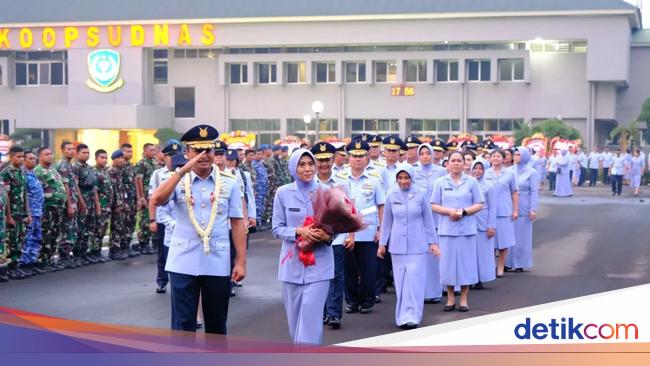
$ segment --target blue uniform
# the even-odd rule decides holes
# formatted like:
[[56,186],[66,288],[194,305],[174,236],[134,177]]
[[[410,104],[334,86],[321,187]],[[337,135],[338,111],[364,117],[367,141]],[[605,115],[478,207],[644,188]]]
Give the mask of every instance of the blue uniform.
[[[491,238],[487,236],[487,229],[496,229],[497,213],[497,199],[496,188],[489,181],[485,179],[485,173],[477,180],[485,200],[485,202],[481,210],[475,215],[477,220],[477,252],[478,274],[480,282],[488,282],[496,279],[495,269],[496,265],[494,251],[494,237]],[[482,163],[484,171],[489,167],[489,163],[481,159],[476,159],[472,165],[472,171],[477,163]]]
[[[438,240],[435,230],[432,212],[429,202],[430,197],[427,191],[412,183],[408,190],[397,189],[390,192],[387,197],[382,224],[380,246],[387,246],[391,254],[397,299],[395,316],[397,325],[403,325],[409,323],[419,324],[421,320],[425,295],[427,257],[429,257],[429,244],[437,244]],[[414,170],[410,167],[402,167],[412,178],[415,174]]]
[[[475,215],[466,216],[457,221],[451,221],[448,215],[441,215],[438,228],[438,233],[440,244],[440,260],[441,284],[449,286],[463,286],[478,283],[478,269],[476,251],[477,220]],[[447,208],[462,209],[485,201],[481,192],[480,187],[476,179],[467,175],[463,174],[457,184],[449,174],[439,179],[435,184],[431,198],[431,203]]]
[[25,170],[26,174],[26,179],[25,184],[32,220],[31,225],[27,225],[25,242],[22,251],[21,259],[19,259],[21,264],[34,264],[38,259],[40,252],[42,237],[42,231],[41,218],[43,214],[44,196],[43,186],[33,171],[34,170]]
[[322,340],[322,326],[323,311],[327,298],[330,284],[330,280],[334,277],[334,260],[332,246],[320,244],[314,247],[315,265],[305,266],[299,259],[296,243],[296,229],[302,227],[306,217],[314,215],[311,196],[318,188],[328,188],[313,180],[309,182],[303,182],[296,176],[296,169],[301,156],[308,155],[314,160],[312,153],[305,149],[299,149],[294,152],[289,159],[288,168],[295,181],[280,187],[276,192],[273,205],[272,230],[275,237],[282,240],[282,244],[279,260],[278,278],[282,283],[282,292],[291,338],[296,343],[308,343],[319,344]]
[[[167,204],[156,208],[155,218],[157,225],[157,230],[154,243],[157,247],[157,270],[156,281],[160,289],[165,287],[169,281],[169,277],[165,269],[168,253],[169,244],[171,240],[175,224],[174,203],[172,199]],[[152,195],[155,190],[167,179],[171,176],[172,172],[167,167],[163,167],[154,171],[149,182],[148,194]]]
[[383,183],[385,193],[389,193],[392,189],[397,188],[396,175],[402,163],[398,162],[396,164],[391,166],[387,165],[385,168],[381,169],[381,180]]
[[258,224],[262,224],[262,214],[264,213],[265,205],[265,201],[267,193],[268,187],[268,177],[266,169],[261,161],[257,160],[252,160],[252,166],[256,173],[255,192],[255,200],[256,206],[257,220]]
[[[230,296],[230,280],[231,272],[228,222],[230,218],[243,218],[241,195],[236,177],[229,173],[219,171],[213,168],[209,176],[203,179],[192,172],[186,174],[181,180],[170,197],[173,202],[176,221],[170,244],[165,270],[170,274],[172,294],[172,329],[195,331],[199,292],[202,294],[204,314],[205,330],[210,333],[226,334],[226,322],[228,303]],[[216,218],[211,231],[208,246],[210,252],[206,255],[203,242],[197,233],[190,218],[188,208],[191,204],[196,221],[202,228],[206,228],[209,223],[212,207],[216,205]]]
[[[533,221],[530,220],[529,213],[537,211],[539,194],[540,178],[536,170],[520,165],[518,167],[517,182],[519,190],[519,201],[518,218],[515,224],[515,237],[516,245],[512,248],[510,253],[506,259],[506,266],[513,268],[533,268]],[[521,163],[528,159],[527,152],[520,148],[521,154]]]
[[506,249],[515,245],[514,230],[514,224],[512,220],[513,206],[512,194],[518,191],[516,180],[516,175],[512,169],[502,168],[498,175],[493,167],[485,171],[485,179],[495,187],[497,196],[497,224],[495,240],[495,249]]

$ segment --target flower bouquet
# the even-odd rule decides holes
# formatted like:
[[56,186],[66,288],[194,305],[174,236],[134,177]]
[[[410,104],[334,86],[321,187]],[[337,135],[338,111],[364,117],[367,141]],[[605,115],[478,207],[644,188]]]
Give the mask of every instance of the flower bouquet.
[[[329,189],[317,189],[312,197],[312,203],[314,216],[308,216],[303,223],[303,227],[310,226],[321,229],[331,236],[343,233],[350,233],[358,231],[368,226],[363,221],[362,215],[356,209],[352,200],[348,198],[343,188],[337,187],[333,187]],[[296,245],[299,250],[299,260],[306,266],[315,265],[315,257],[313,251],[314,247],[319,244],[298,236],[296,241]]]

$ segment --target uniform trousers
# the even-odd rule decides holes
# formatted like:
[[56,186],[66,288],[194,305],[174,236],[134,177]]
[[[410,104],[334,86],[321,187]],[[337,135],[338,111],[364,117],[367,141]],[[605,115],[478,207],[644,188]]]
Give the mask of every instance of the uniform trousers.
[[620,195],[622,192],[623,175],[612,175],[611,180],[612,193],[615,193]]
[[374,304],[377,263],[376,258],[378,243],[371,241],[356,241],[353,251],[346,251],[344,260],[345,268],[345,293],[346,301],[350,306],[354,307],[359,305],[365,308],[371,308]]
[[343,245],[334,245],[332,246],[334,257],[334,278],[330,282],[330,286],[327,300],[325,308],[325,315],[331,317],[342,318],[342,312],[343,296],[345,284],[344,261],[345,253],[345,249]]
[[421,322],[423,311],[425,294],[426,274],[426,269],[429,253],[423,253],[419,254],[393,254],[392,256],[396,295],[397,298],[395,316],[396,325],[400,326],[410,322],[417,324]]
[[164,245],[165,233],[165,225],[158,223],[157,226],[157,230],[155,240],[155,244],[158,248],[157,257],[157,274],[156,281],[159,287],[164,287],[168,284],[169,280],[169,276],[167,271],[165,271],[165,267],[167,259],[168,251],[168,247]]
[[603,182],[604,184],[608,184],[610,183],[609,170],[611,168],[603,168]]
[[42,233],[41,216],[32,216],[32,221],[31,225],[28,225],[26,231],[26,238],[22,250],[22,254],[20,258],[20,264],[31,264],[36,263],[39,257],[41,246],[42,237]]
[[593,187],[594,185],[595,187],[596,183],[598,175],[598,169],[590,168],[590,179],[589,186]]
[[282,294],[289,327],[290,335],[294,343],[320,344],[322,342],[323,324],[322,320],[323,316],[323,309],[329,292],[330,280],[324,280],[306,284],[297,284],[286,282],[282,282]]
[[196,319],[200,295],[202,302],[203,320],[206,333],[226,334],[227,330],[226,326],[230,293],[230,276],[212,276],[202,275],[198,276],[169,272],[171,287],[171,301],[172,309],[171,326],[172,330],[196,331]]

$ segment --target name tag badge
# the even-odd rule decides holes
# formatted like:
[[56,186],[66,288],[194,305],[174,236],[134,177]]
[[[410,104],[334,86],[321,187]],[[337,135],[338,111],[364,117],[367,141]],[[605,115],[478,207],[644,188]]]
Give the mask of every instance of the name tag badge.
[[402,203],[400,202],[396,202],[398,201],[392,203],[395,205],[402,205]]
[[363,209],[360,210],[360,213],[364,216],[377,212],[377,207],[375,206],[370,206],[370,207]]
[[372,190],[374,188],[372,184],[369,184],[367,183],[362,186],[362,189],[367,190]]
[[453,188],[451,188],[447,187],[449,188],[444,188],[444,191],[453,191]]
[[289,212],[300,212],[300,208],[289,208],[289,210],[288,208]]

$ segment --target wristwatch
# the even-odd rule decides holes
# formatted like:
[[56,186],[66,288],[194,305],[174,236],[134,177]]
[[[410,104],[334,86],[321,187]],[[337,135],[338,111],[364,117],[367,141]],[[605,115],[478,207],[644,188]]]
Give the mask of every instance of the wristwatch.
[[150,219],[149,222],[152,223],[156,221],[155,219]]
[[462,216],[467,216],[468,214],[467,210],[466,209],[462,209]]

